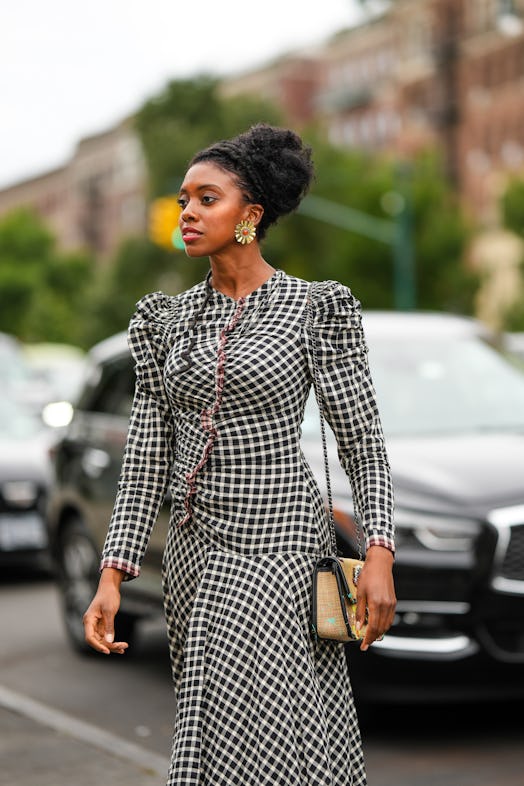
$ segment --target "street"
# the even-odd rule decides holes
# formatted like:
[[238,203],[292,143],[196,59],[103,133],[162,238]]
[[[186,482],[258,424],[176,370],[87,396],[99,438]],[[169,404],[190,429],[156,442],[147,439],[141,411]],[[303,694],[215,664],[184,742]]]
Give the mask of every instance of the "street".
[[[161,620],[144,624],[135,652],[122,657],[82,656],[71,653],[62,629],[57,593],[51,579],[43,575],[33,577],[3,570],[0,585],[0,666],[0,702],[2,725],[0,748],[3,761],[0,777],[1,786],[57,786],[66,782],[81,786],[90,782],[81,772],[87,759],[100,768],[105,783],[138,786],[163,786],[161,769],[169,755],[174,708],[166,643]],[[370,786],[522,786],[523,716],[509,720],[507,706],[484,705],[473,707],[384,707],[363,723],[363,734]],[[60,780],[57,773],[69,763],[68,780]],[[81,742],[84,746],[84,758],[71,759]],[[25,754],[17,761],[13,755],[15,743]]]

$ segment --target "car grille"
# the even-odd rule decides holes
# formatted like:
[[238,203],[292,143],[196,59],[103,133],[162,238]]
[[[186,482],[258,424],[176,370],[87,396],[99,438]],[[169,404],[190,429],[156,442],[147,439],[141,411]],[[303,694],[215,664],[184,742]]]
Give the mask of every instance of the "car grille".
[[520,595],[524,595],[524,505],[493,510],[487,518],[496,529],[498,537],[494,558],[494,568],[492,578],[492,587],[498,591]]
[[477,633],[482,644],[488,653],[498,661],[524,664],[524,505],[492,510],[488,518],[491,525],[495,528],[497,535],[491,578],[491,588],[494,592],[487,602],[484,619]]
[[505,578],[517,581],[524,581],[524,522],[522,525],[511,527],[509,543],[501,567],[501,575]]

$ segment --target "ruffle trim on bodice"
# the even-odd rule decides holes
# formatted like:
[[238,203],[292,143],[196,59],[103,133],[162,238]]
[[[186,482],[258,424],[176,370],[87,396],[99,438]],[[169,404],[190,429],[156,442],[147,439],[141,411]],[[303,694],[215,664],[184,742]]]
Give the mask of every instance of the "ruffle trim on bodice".
[[201,458],[192,470],[184,475],[188,486],[184,502],[185,514],[178,526],[184,525],[191,519],[192,513],[191,501],[196,492],[196,477],[207,462],[212,451],[218,433],[213,419],[220,409],[222,402],[222,396],[225,379],[226,354],[225,350],[229,334],[234,330],[240,319],[245,308],[246,298],[240,298],[237,302],[237,306],[230,322],[224,327],[220,333],[217,350],[217,358],[215,372],[215,400],[212,406],[202,410],[200,417],[203,430],[208,433],[208,438],[203,450]]

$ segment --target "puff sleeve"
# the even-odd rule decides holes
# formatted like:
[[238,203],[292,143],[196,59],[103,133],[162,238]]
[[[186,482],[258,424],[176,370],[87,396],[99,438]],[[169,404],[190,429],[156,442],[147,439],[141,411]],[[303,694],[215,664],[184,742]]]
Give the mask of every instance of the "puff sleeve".
[[116,498],[103,551],[100,569],[107,567],[118,568],[126,573],[126,580],[139,576],[141,563],[149,541],[150,534],[167,491],[173,457],[174,424],[163,381],[163,368],[167,351],[166,337],[170,298],[162,293],[153,293],[142,298],[137,304],[135,313],[129,323],[128,344],[135,363],[136,385]]
[[362,325],[360,304],[348,288],[337,282],[328,281],[314,284],[311,290],[311,323],[306,325],[306,343],[311,374],[314,375],[313,354],[313,334],[315,338],[318,364],[318,380],[325,416],[336,437],[339,460],[350,481],[356,514],[361,522],[366,539],[366,546],[379,545],[394,551],[393,492],[390,468],[374,389],[369,369],[366,344]]

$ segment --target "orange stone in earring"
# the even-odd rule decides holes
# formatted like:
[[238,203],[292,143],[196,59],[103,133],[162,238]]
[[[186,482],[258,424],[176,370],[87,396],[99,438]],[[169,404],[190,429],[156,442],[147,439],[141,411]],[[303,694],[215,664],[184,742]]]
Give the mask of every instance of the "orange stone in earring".
[[236,225],[235,230],[235,238],[239,244],[249,244],[255,239],[256,235],[256,228],[251,220],[242,220]]

